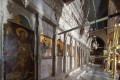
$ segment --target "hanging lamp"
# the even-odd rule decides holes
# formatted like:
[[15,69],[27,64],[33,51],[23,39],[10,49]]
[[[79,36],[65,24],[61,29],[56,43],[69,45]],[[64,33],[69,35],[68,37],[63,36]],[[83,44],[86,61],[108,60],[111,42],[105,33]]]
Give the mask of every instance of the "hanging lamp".
[[29,2],[29,0],[22,0],[23,4],[25,8],[28,6]]

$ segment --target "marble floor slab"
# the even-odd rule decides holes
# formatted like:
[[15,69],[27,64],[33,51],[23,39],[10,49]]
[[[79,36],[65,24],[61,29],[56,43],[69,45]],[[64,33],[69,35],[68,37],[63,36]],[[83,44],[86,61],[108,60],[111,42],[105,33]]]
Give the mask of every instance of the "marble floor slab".
[[[114,80],[110,77],[112,76],[110,73],[106,72],[104,72],[104,69],[99,67],[100,66],[93,65],[90,69],[86,70],[87,71],[83,73],[78,80]],[[119,77],[120,76],[116,75],[117,78]],[[115,79],[117,80],[119,79],[117,79]]]

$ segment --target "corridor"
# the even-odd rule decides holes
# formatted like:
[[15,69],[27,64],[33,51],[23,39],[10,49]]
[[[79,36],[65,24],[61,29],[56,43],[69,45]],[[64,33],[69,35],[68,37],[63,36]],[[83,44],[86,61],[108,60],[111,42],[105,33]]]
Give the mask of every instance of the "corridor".
[[[111,79],[115,80],[119,80],[120,68],[120,0],[0,0],[0,80],[111,80]],[[112,75],[110,72],[108,71],[112,71]],[[103,70],[106,69],[106,71]]]
[[[80,68],[74,70],[66,74],[59,75],[55,77],[50,77],[42,80],[113,80],[112,78],[112,74],[105,71],[104,72],[104,68],[103,67],[99,67],[101,66],[97,64],[88,64],[87,66],[85,65]],[[119,80],[119,75],[117,72],[116,79],[115,80]]]

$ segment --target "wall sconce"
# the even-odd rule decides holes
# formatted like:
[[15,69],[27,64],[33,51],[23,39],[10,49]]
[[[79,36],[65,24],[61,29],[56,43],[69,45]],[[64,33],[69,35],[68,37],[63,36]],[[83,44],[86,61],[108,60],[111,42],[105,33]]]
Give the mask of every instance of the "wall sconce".
[[23,3],[25,8],[28,6],[29,2],[28,0],[22,0]]

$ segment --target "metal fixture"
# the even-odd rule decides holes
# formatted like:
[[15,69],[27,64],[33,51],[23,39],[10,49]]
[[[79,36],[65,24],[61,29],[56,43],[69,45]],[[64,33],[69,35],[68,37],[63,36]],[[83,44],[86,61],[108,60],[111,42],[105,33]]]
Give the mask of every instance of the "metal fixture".
[[28,6],[29,2],[29,0],[22,0],[23,3],[25,8]]
[[98,48],[98,44],[96,38],[96,36],[93,36],[93,38],[92,47],[96,50]]
[[58,16],[57,12],[56,14],[55,12],[55,18],[57,21]]
[[107,56],[107,60],[106,58],[107,63],[105,71],[110,72],[110,68],[111,56],[110,56],[112,52],[111,49],[112,48],[111,41],[110,41],[108,50],[107,51],[108,55]]

